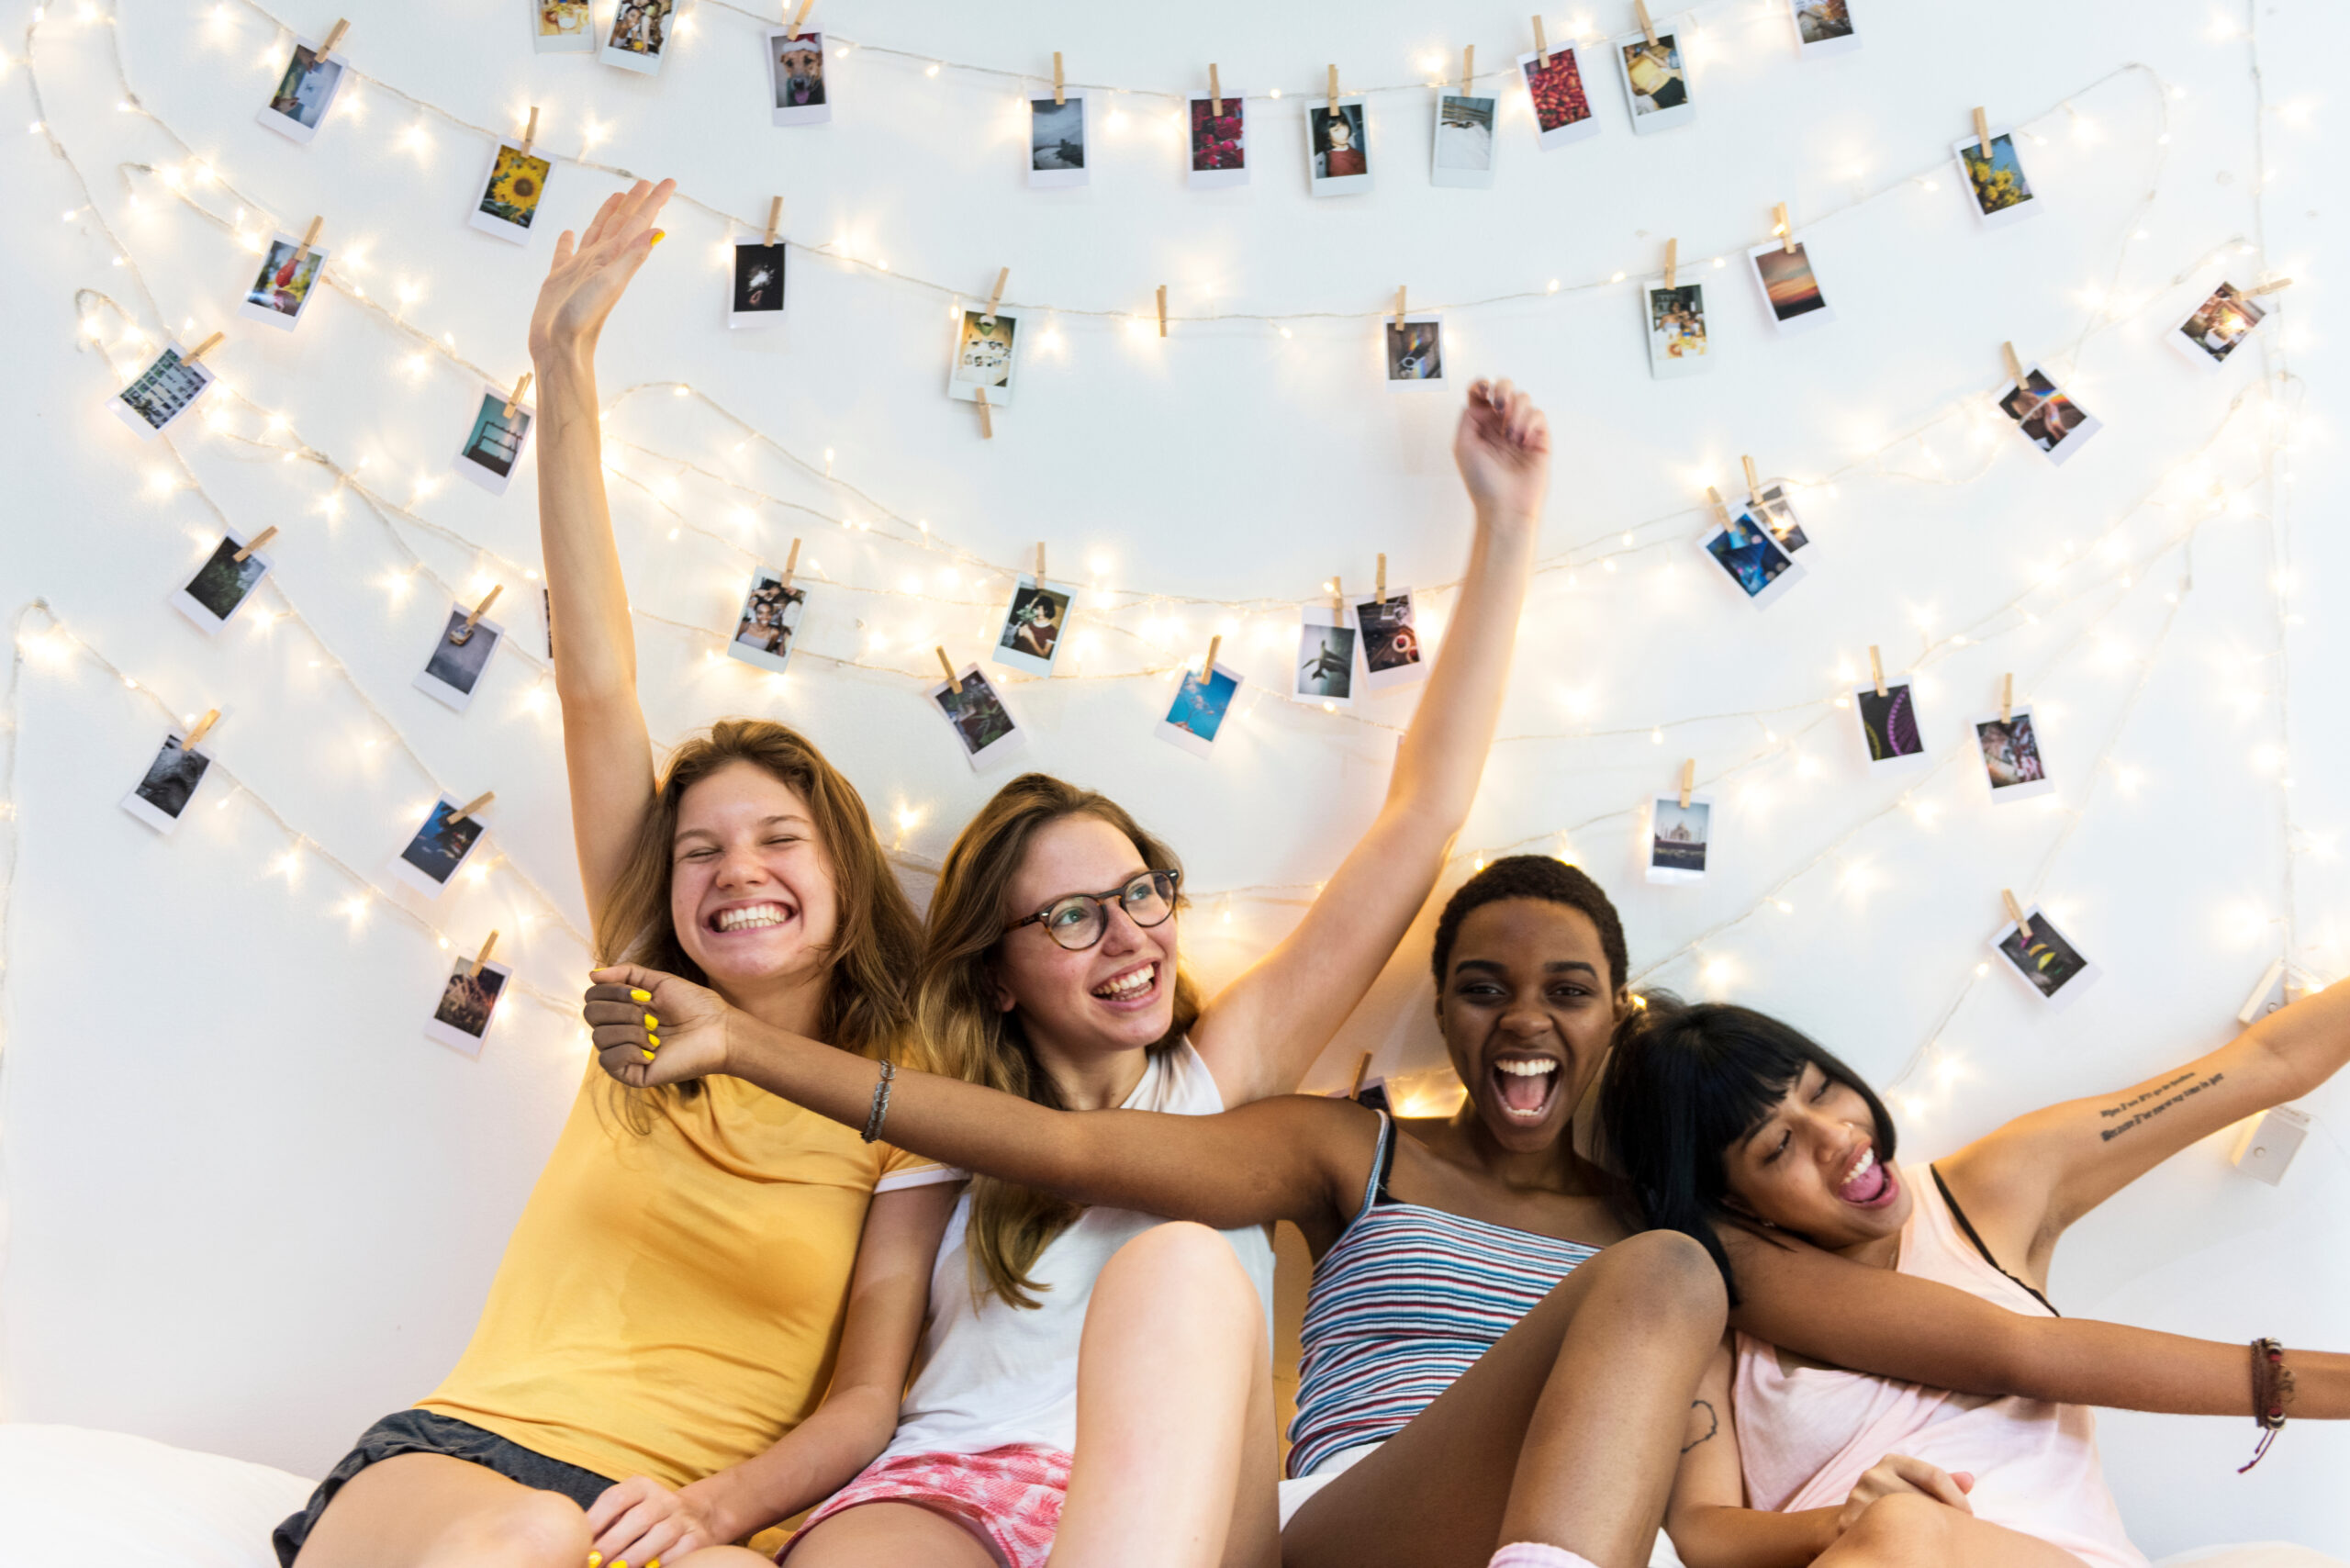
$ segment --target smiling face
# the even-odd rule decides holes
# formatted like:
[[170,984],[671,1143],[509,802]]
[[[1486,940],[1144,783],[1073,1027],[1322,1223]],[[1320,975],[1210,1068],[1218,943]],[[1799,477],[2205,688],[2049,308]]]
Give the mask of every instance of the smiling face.
[[[1175,1004],[1178,918],[1172,915],[1151,928],[1137,927],[1113,902],[1102,940],[1080,952],[1064,949],[1036,922],[1005,933],[995,970],[999,1007],[1018,1010],[1028,1039],[1047,1058],[1058,1056],[1076,1064],[1154,1045],[1169,1033]],[[1151,868],[1127,835],[1098,816],[1081,813],[1060,818],[1037,830],[1008,885],[1002,915],[1005,924],[1039,912],[1071,893],[1113,893]]]
[[1568,1132],[1573,1111],[1602,1061],[1618,1013],[1616,982],[1597,926],[1583,911],[1547,899],[1510,898],[1478,906],[1462,918],[1438,1002],[1438,1022],[1452,1062],[1491,1137],[1513,1153],[1548,1148]]
[[757,986],[822,973],[837,932],[837,902],[831,857],[819,839],[810,807],[799,792],[755,764],[736,761],[689,786],[680,800],[671,850],[670,913],[680,944],[720,991],[737,996]]
[[1912,1197],[1892,1169],[1876,1159],[1880,1135],[1871,1107],[1858,1092],[1828,1075],[1815,1063],[1807,1063],[1787,1093],[1750,1136],[1723,1152],[1730,1206],[1836,1251],[1861,1246],[1897,1233],[1908,1216]]

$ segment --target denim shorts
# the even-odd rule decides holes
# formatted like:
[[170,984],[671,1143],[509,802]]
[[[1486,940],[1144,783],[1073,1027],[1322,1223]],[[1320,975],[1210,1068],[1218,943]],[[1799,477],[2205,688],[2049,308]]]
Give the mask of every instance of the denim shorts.
[[290,1568],[311,1530],[342,1485],[372,1463],[408,1452],[439,1454],[476,1463],[524,1486],[563,1494],[586,1510],[611,1483],[605,1476],[545,1456],[457,1418],[419,1409],[407,1409],[383,1418],[363,1433],[354,1447],[319,1484],[303,1510],[276,1526],[272,1538],[280,1568]]

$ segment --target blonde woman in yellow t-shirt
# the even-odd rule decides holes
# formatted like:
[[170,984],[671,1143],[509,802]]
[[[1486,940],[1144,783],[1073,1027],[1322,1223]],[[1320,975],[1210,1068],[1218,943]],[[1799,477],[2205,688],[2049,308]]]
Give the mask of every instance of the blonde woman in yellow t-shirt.
[[[512,1236],[469,1347],[438,1391],[373,1427],[274,1540],[280,1561],[305,1568],[401,1568],[427,1564],[583,1568],[595,1551],[612,1568],[745,1538],[826,1497],[860,1471],[890,1439],[927,1305],[930,1270],[959,1187],[947,1173],[728,1077],[619,1095],[592,1067]],[[564,233],[531,324],[540,403],[540,508],[576,840],[599,955],[701,978],[747,1014],[868,1057],[894,1052],[912,1020],[904,985],[919,957],[920,929],[854,789],[803,737],[770,721],[728,720],[678,747],[660,777],[636,690],[631,618],[601,476],[593,352],[606,318],[662,234],[653,224],[673,188],[668,181],[610,198],[577,241]]]

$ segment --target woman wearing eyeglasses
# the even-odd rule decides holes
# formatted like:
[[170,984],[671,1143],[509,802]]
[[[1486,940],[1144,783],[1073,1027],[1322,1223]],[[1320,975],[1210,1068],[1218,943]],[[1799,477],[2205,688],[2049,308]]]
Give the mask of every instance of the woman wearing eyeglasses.
[[[1476,512],[1471,558],[1445,644],[1398,755],[1383,809],[1292,933],[1248,971],[1206,1000],[1181,969],[1175,935],[1181,874],[1173,851],[1103,795],[1035,773],[1010,782],[963,831],[948,853],[929,910],[914,1031],[934,1069],[1060,1109],[1119,1108],[1203,1115],[1292,1090],[1379,973],[1430,892],[1473,798],[1498,714],[1546,489],[1550,444],[1544,416],[1507,383],[1476,384],[1460,421],[1454,454]],[[1247,1426],[1266,1475],[1274,1470],[1274,1427],[1265,1350],[1273,1259],[1265,1228],[1161,1230],[1157,1215],[1077,1204],[983,1177],[962,1197],[936,1260],[920,1362],[892,1444],[852,1484],[818,1510],[787,1552],[791,1568],[917,1561],[945,1568],[1038,1568],[1051,1549],[1070,1476],[1083,1357],[1089,1390],[1202,1360],[1258,1367],[1251,1387],[1212,1379],[1177,1394],[1226,1403],[1229,1428]],[[1117,1514],[1136,1540],[1185,1532],[1192,1497],[1166,1495]],[[1133,1455],[1077,1484],[1150,1489]],[[1256,1489],[1267,1518],[1235,1540],[1272,1540],[1271,1486]]]

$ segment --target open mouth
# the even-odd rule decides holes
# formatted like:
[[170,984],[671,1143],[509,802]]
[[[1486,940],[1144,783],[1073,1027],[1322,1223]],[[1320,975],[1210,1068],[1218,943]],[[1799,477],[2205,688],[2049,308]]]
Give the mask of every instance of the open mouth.
[[1505,1114],[1514,1121],[1533,1124],[1548,1115],[1558,1090],[1560,1063],[1550,1058],[1505,1058],[1494,1060],[1489,1070],[1496,1097]]
[[1838,1195],[1843,1201],[1860,1207],[1879,1207],[1891,1200],[1897,1189],[1897,1183],[1891,1170],[1877,1161],[1873,1144],[1864,1145],[1839,1185]]
[[706,922],[707,929],[715,934],[729,934],[771,928],[787,924],[791,917],[790,912],[780,903],[767,902],[729,907],[714,913]]
[[1092,988],[1091,995],[1116,1006],[1132,1006],[1150,1001],[1157,994],[1159,968],[1158,962],[1149,962],[1117,975],[1108,981]]

